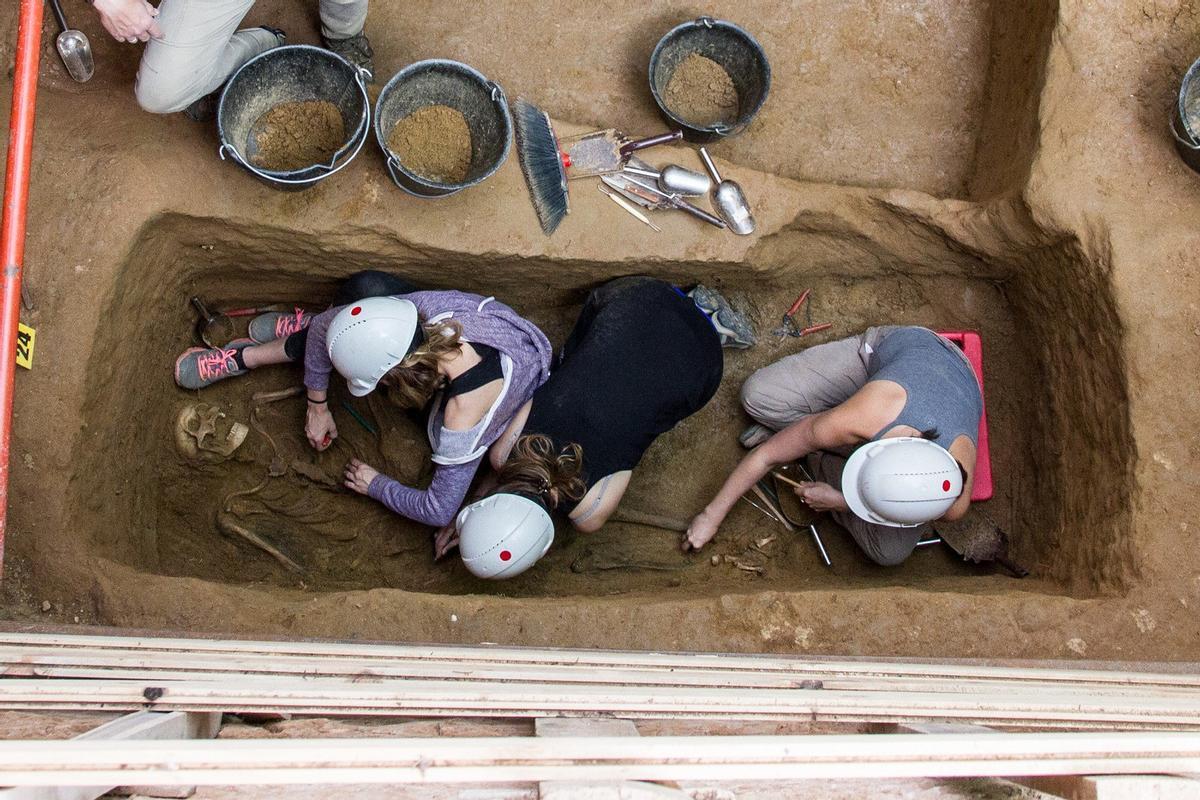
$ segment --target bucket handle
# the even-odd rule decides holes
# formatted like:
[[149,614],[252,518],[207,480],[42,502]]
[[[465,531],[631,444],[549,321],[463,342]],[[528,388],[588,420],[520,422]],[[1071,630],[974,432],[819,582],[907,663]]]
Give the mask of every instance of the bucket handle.
[[1186,138],[1180,134],[1177,125],[1178,117],[1177,113],[1172,112],[1169,121],[1169,128],[1177,143],[1193,151],[1200,151],[1200,144],[1195,143],[1190,136]]
[[500,85],[493,81],[490,80],[486,82],[490,89],[490,95],[492,102],[504,105],[507,103],[505,94]]
[[713,28],[715,20],[709,16],[702,16],[695,19],[695,24],[704,26],[704,27],[709,29]]
[[218,153],[221,160],[226,160],[227,154],[237,163],[255,175],[267,181],[290,185],[301,185],[314,183],[338,172],[353,161],[363,147],[370,129],[369,121],[370,103],[365,83],[370,78],[371,72],[362,66],[356,69],[354,80],[358,87],[363,101],[363,112],[360,119],[361,132],[352,153],[335,167],[332,162],[328,165],[316,165],[329,171],[318,175],[301,179],[286,179],[266,174],[249,163],[233,148],[224,143],[219,146]]

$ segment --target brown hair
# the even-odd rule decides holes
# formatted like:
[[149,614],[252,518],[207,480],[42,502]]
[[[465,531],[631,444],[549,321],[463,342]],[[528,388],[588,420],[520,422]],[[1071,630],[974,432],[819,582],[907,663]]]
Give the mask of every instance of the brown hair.
[[437,365],[441,359],[460,350],[462,329],[458,322],[451,320],[430,324],[421,319],[424,340],[398,364],[386,373],[379,382],[387,388],[389,400],[403,407],[419,409],[424,407],[444,382],[445,378],[438,372]]
[[527,434],[520,437],[514,445],[508,459],[498,473],[498,492],[520,492],[541,496],[552,510],[565,500],[577,501],[586,493],[586,486],[582,478],[582,447],[574,442],[557,451],[551,438],[542,434]]

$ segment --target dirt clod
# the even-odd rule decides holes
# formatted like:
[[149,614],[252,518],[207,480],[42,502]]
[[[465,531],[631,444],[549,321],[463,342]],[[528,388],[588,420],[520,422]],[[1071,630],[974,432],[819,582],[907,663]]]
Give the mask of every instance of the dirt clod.
[[345,141],[345,128],[340,111],[333,103],[326,101],[301,101],[282,103],[275,106],[258,118],[249,135],[258,148],[250,159],[251,163],[260,168],[272,171],[291,171],[301,169],[320,163],[328,163]]
[[402,119],[394,126],[388,138],[388,147],[397,157],[406,169],[426,179],[441,183],[461,183],[466,179],[471,163],[472,145],[470,129],[462,112],[441,104],[420,108]]
[[665,98],[668,108],[679,117],[690,124],[700,127],[732,123],[737,119],[739,108],[739,96],[731,77],[720,64],[697,53],[690,53],[678,66],[672,74],[666,88]]

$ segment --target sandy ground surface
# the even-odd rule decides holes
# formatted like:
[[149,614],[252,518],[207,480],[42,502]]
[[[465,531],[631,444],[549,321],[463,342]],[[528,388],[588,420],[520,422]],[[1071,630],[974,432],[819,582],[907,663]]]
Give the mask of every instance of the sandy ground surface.
[[[67,80],[45,38],[26,277],[37,308],[24,318],[39,329],[36,368],[18,376],[9,552],[8,615],[167,629],[390,639],[852,654],[1195,659],[1199,634],[1200,562],[1194,548],[1200,331],[1193,222],[1200,207],[1200,180],[1175,157],[1165,123],[1179,77],[1191,61],[1200,21],[1190,3],[1070,2],[1019,9],[1002,3],[720,4],[708,10],[759,32],[776,70],[771,100],[752,130],[715,149],[754,200],[760,230],[752,237],[719,236],[685,218],[663,218],[661,236],[625,217],[594,191],[574,191],[572,214],[551,240],[539,232],[514,158],[482,186],[433,204],[404,196],[390,184],[372,147],[341,175],[308,193],[278,194],[218,160],[212,129],[139,112],[130,91],[138,50],[106,42],[85,8],[74,13],[96,44],[100,75],[84,87]],[[354,511],[366,529],[347,545],[316,537],[305,549],[327,579],[299,586],[255,555],[194,526],[233,478],[209,470],[189,473],[169,454],[169,418],[189,396],[172,388],[168,363],[188,338],[187,296],[200,290],[218,302],[321,300],[338,277],[368,265],[499,296],[560,332],[588,285],[630,271],[714,283],[747,305],[765,334],[799,289],[809,285],[842,334],[876,321],[982,328],[988,353],[988,403],[995,427],[998,493],[989,508],[1012,532],[1015,552],[1035,574],[1024,582],[982,574],[931,550],[896,571],[871,569],[834,535],[835,571],[826,574],[806,541],[784,542],[763,578],[693,564],[678,572],[621,569],[618,576],[569,572],[584,542],[567,542],[540,579],[510,588],[453,583],[419,549],[388,563],[381,518]],[[520,3],[489,4],[487,12],[422,3],[375,9],[369,25],[383,76],[418,56],[457,56],[547,107],[568,130],[612,122],[637,131],[658,129],[641,68],[661,30],[700,11],[684,5],[589,4],[586,11],[531,16]],[[799,345],[772,343],[730,359],[727,382],[716,404],[659,443],[629,497],[691,513],[736,459],[736,383],[755,366]],[[316,40],[306,3],[260,2],[250,22],[281,20],[295,41]],[[761,530],[750,508],[717,546],[739,554]],[[211,393],[243,411],[251,381]],[[258,444],[237,465],[239,486],[265,455]],[[593,541],[623,555],[626,532],[615,528]],[[11,57],[12,11],[3,16],[5,57]],[[294,379],[279,372],[252,388],[277,388]],[[298,410],[279,406],[278,432]]]

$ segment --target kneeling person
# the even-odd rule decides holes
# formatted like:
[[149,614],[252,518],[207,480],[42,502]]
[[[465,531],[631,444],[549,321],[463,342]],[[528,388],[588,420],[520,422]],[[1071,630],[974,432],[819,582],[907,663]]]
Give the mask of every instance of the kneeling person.
[[806,457],[815,479],[795,491],[812,510],[830,512],[871,560],[886,566],[904,562],[935,519],[959,520],[969,507],[983,399],[977,378],[965,355],[952,343],[926,328],[887,326],[869,329],[861,335],[807,349],[757,371],[744,384],[741,398],[746,411],[759,423],[742,434],[743,445],[755,448],[738,466],[706,509],[693,520],[683,546],[699,549],[711,539],[738,498],[775,467]]
[[[616,509],[643,454],[657,437],[702,408],[716,392],[723,374],[722,337],[696,301],[669,284],[649,277],[615,279],[591,293],[564,347],[560,363],[489,451],[498,486],[492,494],[464,507],[442,543],[442,552],[453,546],[453,533],[457,533],[463,561],[473,574],[487,578],[509,578],[525,570],[543,556],[553,541],[554,527],[550,512],[563,510],[577,530],[597,531]],[[730,310],[722,303],[722,320]],[[711,291],[702,298],[711,306]]]

